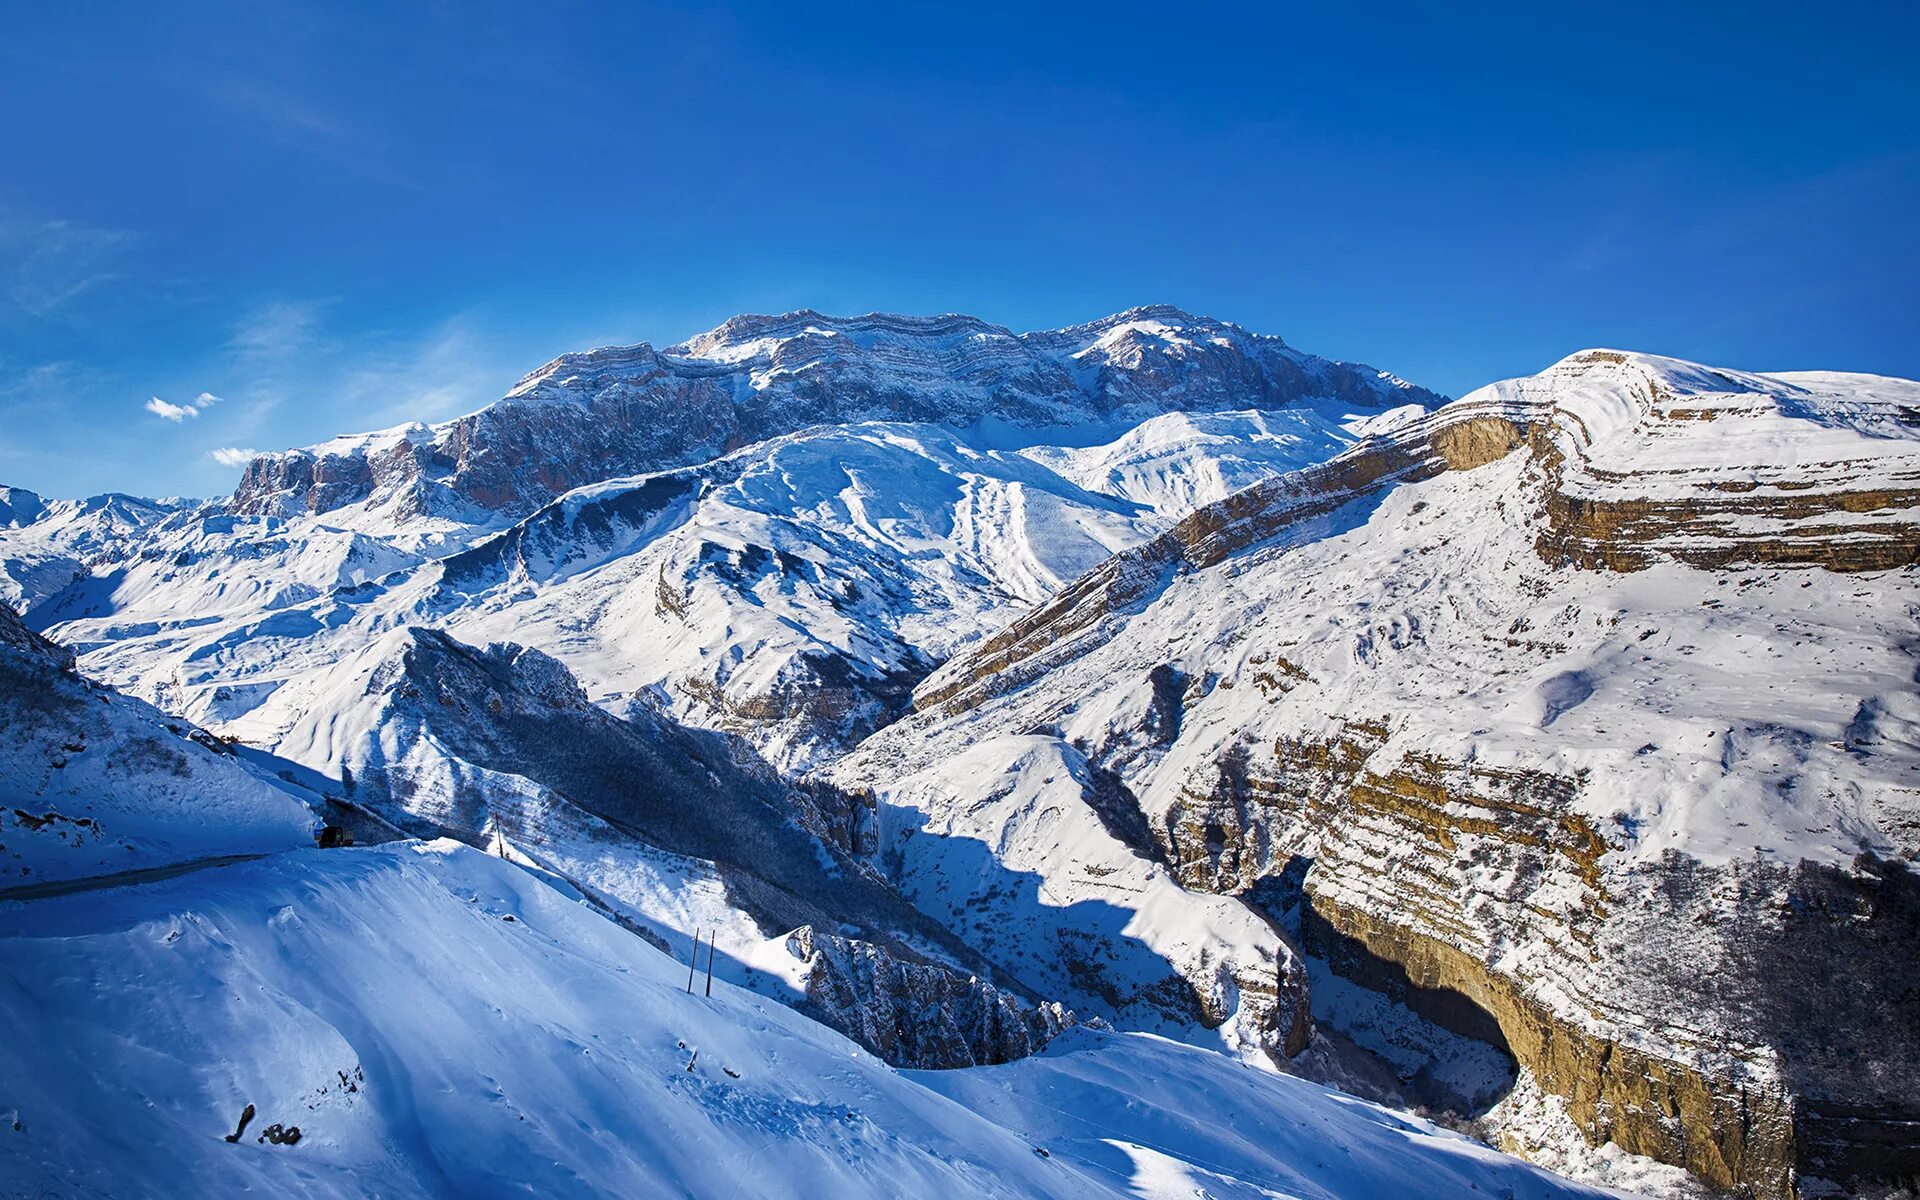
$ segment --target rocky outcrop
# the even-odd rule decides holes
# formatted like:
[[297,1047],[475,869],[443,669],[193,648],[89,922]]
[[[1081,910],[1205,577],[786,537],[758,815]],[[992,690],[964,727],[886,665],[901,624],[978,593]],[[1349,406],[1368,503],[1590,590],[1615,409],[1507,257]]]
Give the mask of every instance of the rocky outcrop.
[[[1536,429],[1533,451],[1546,474],[1545,523],[1537,549],[1550,563],[1632,572],[1669,559],[1707,570],[1739,566],[1815,566],[1842,572],[1879,571],[1920,564],[1920,458],[1860,444],[1810,447],[1810,458],[1770,462],[1737,452],[1743,442],[1767,438],[1796,398],[1779,387],[1723,374],[1697,392],[1681,392],[1675,382],[1611,351],[1578,354],[1553,370],[1589,386],[1578,404],[1554,404]],[[1920,425],[1920,406],[1881,401],[1864,414],[1882,431]],[[1827,410],[1810,413],[1831,422],[1861,413]],[[1611,385],[1606,403],[1592,397],[1597,383]],[[1724,445],[1736,452],[1716,457],[1710,448]],[[1621,454],[1622,441],[1637,452]]]
[[804,1011],[846,1034],[896,1067],[943,1069],[1007,1063],[1040,1051],[1057,1034],[1078,1023],[1073,1013],[1054,1002],[1030,1003],[975,976],[965,976],[928,963],[903,960],[881,946],[804,926],[787,935],[787,951],[807,966]]
[[1157,305],[1064,330],[1021,335],[965,316],[833,318],[805,310],[780,316],[744,316],[675,347],[630,346],[565,355],[530,375],[497,404],[454,421],[341,439],[317,447],[261,456],[248,466],[230,504],[236,513],[290,515],[370,502],[406,513],[523,515],[569,489],[611,478],[689,466],[761,440],[818,424],[881,420],[929,422],[964,428],[987,417],[1035,427],[1197,409],[1280,408],[1314,398],[1370,409],[1439,403],[1442,398],[1367,367],[1320,359],[1232,325]]

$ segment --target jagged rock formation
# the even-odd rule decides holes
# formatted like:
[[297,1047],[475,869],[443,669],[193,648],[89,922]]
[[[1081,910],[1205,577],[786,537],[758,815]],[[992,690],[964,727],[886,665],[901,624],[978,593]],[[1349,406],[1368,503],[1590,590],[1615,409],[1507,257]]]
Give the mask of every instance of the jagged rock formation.
[[436,426],[415,425],[257,458],[246,470],[230,507],[246,514],[322,513],[366,501],[401,514],[469,517],[477,511],[519,516],[575,487],[615,477],[691,465],[806,426],[879,420],[936,423],[959,429],[988,418],[1027,428],[1112,421],[1130,425],[1157,414],[1182,410],[1277,409],[1315,399],[1370,409],[1442,399],[1368,367],[1323,360],[1231,325],[1155,305],[1069,329],[1020,335],[966,316],[833,318],[805,310],[780,316],[741,316],[706,334],[660,351],[646,344],[565,355],[523,379],[503,400],[470,416]]
[[847,1034],[891,1063],[919,1066],[959,1067],[1008,1063],[1039,1051],[1058,1034],[1076,1023],[1074,1014],[1053,1002],[1033,1005],[982,980],[923,963],[903,960],[882,947],[803,926],[787,936],[788,953],[806,965],[804,1011]]
[[1920,854],[1920,706],[1914,702],[1920,386],[1849,376],[1756,377],[1615,352],[1588,352],[1534,378],[1493,386],[1300,473],[1251,487],[1102,566],[919,686],[914,716],[868,740],[832,777],[922,810],[928,786],[967,796],[950,766],[1017,738],[1053,738],[1122,782],[1156,854],[1185,887],[1258,897],[1285,880],[1300,941],[1352,979],[1393,992],[1436,1021],[1505,1046],[1591,1137],[1683,1166],[1708,1182],[1783,1198],[1807,1181],[1912,1175],[1920,1018],[1912,860]]

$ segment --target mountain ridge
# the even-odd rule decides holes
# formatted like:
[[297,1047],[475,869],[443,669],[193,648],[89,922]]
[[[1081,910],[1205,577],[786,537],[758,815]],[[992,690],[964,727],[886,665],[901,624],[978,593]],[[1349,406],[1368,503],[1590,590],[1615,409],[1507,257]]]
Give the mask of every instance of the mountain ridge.
[[369,503],[405,518],[487,519],[490,514],[520,515],[584,482],[687,465],[808,425],[878,419],[923,421],[964,428],[987,419],[1026,431],[1205,408],[1279,409],[1312,399],[1376,409],[1445,399],[1376,369],[1305,355],[1276,338],[1164,305],[1138,308],[1081,325],[1023,335],[962,315],[830,317],[807,310],[773,316],[746,315],[663,350],[646,343],[569,353],[528,374],[501,401],[434,426],[417,423],[260,456],[248,465],[227,507],[245,514],[324,513]]

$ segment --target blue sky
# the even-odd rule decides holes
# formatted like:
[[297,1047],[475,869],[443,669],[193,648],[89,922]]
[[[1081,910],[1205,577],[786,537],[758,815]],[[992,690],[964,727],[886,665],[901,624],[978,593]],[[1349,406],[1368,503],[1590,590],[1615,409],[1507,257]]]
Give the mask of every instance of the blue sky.
[[231,448],[272,448],[479,407],[552,355],[591,344],[676,341],[740,311],[968,311],[1019,329],[1058,325],[1161,300],[1283,335],[1303,350],[1371,362],[1453,395],[1592,345],[1626,346],[1752,369],[1837,368],[1920,377],[1920,22],[1914,5],[1650,5],[908,5],[11,5],[0,16],[0,480],[60,496],[101,490],[209,495],[232,488]]

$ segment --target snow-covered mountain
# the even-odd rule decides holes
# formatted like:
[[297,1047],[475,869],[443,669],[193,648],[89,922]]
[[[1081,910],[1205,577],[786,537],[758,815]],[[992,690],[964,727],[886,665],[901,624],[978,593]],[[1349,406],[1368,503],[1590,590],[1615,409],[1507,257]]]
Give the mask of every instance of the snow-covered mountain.
[[110,493],[81,500],[47,500],[22,488],[0,486],[0,602],[22,613],[88,576],[94,565],[115,559],[119,551],[152,525],[190,503],[172,499],[156,501]]
[[[1060,905],[1094,901],[1104,882],[1009,797],[1057,790],[1049,811],[1095,811],[1187,889],[1248,897],[1288,923],[1318,960],[1456,1030],[1500,1044],[1588,1137],[1684,1166],[1706,1181],[1778,1197],[1815,1178],[1911,1174],[1920,1011],[1912,951],[1920,912],[1920,703],[1913,688],[1920,642],[1920,384],[1844,375],[1759,376],[1595,350],[1533,377],[1492,386],[1305,470],[1247,488],[1109,561],[920,683],[913,714],[867,740],[828,774],[914,826],[965,822],[1006,860],[1046,864],[1041,883]],[[1316,1018],[1364,1044],[1388,1036],[1317,991]],[[944,877],[933,884],[954,908],[993,902]],[[906,856],[894,878],[911,895],[924,868]]]
[[[301,853],[140,891],[115,910],[128,928],[210,926],[318,1043],[344,1037],[358,1071],[410,1090],[424,1076],[407,1021],[310,984],[292,961],[337,963],[361,917],[419,942],[430,980],[461,938],[539,993],[537,1031],[501,1037],[482,1013],[522,1010],[492,977],[444,983],[445,1047],[477,1047],[451,1098],[358,1101],[221,1076],[169,1109],[199,1121],[251,1091],[341,1117],[336,1168],[370,1170],[398,1193],[482,1187],[506,1158],[421,1175],[423,1157],[466,1145],[420,1115],[492,1128],[593,1192],[647,1187],[685,1165],[622,1140],[556,1149],[546,1109],[632,1095],[674,1131],[786,1164],[761,1191],[833,1184],[842,1155],[945,1189],[1002,1169],[1014,1195],[1103,1189],[1328,1196],[1426,1193],[1418,1163],[1470,1190],[1496,1181],[1408,1151],[1355,1101],[1344,1124],[1274,1065],[1470,1123],[1537,1158],[1616,1183],[1686,1193],[1662,1161],[1772,1200],[1832,1179],[1910,1174],[1914,981],[1920,812],[1914,573],[1920,540],[1920,384],[1840,374],[1756,375],[1603,350],[1453,401],[1220,322],[1155,307],[1066,330],[1019,335],[966,317],[742,317],[683,344],[564,355],[479,414],[262,457],[228,501],[65,505],[0,493],[0,567],[34,627],[77,651],[78,669],[157,708],[85,683],[19,622],[0,630],[30,663],[14,690],[79,695],[166,727],[264,788],[265,849],[311,841],[317,811],[379,837],[449,837],[468,845]],[[704,1039],[756,1064],[864,1063],[808,1088],[853,1112],[899,1104],[900,1120],[818,1156],[767,1132],[823,1131],[676,1044]],[[20,924],[13,950],[67,963],[128,937],[75,896]],[[717,1005],[780,1043],[762,1059],[669,994],[698,934],[714,954]],[[985,1139],[1029,1127],[1074,1147],[1020,1160],[941,1150],[934,1127]],[[1333,1120],[1383,1159],[1353,1175],[1281,1130]],[[534,1076],[513,1062],[560,1044],[600,1060],[591,1088]],[[833,1042],[797,1011],[895,1064],[1019,1063],[909,1080]],[[672,1053],[605,1043],[603,987]],[[131,757],[127,805],[178,819],[182,806]],[[245,925],[282,887],[275,870],[300,881],[295,918]],[[197,1012],[155,1026],[184,1046],[227,1036]],[[1230,1130],[1159,1108],[1230,1096]],[[80,1041],[125,1022],[107,999],[72,1026]],[[69,754],[53,721],[16,772]],[[85,1124],[102,1100],[34,1100]]]
[[[221,731],[272,747],[299,714],[267,701],[280,687],[329,668],[395,627],[429,623],[470,642],[519,641],[563,659],[598,701],[619,712],[655,705],[690,723],[744,734],[777,766],[798,771],[827,760],[903,711],[912,688],[932,667],[1113,554],[1158,533],[1193,508],[1260,479],[1318,461],[1439,399],[1379,373],[1320,361],[1237,327],[1158,307],[1059,332],[1016,336],[964,318],[740,318],[665,355],[642,349],[566,357],[481,414],[411,438],[419,446],[510,428],[522,451],[557,461],[584,486],[515,518],[534,493],[473,502],[488,454],[430,484],[464,489],[460,503],[413,504],[427,484],[413,476],[339,503],[331,491],[304,507],[263,502],[257,463],[230,502],[173,512],[32,611],[33,623],[80,648],[89,672]],[[720,387],[743,416],[713,445],[667,419],[688,379]],[[662,410],[633,420],[654,440],[616,463],[576,439],[606,431],[604,404]],[[288,462],[336,464],[375,445],[377,436],[292,455]],[[716,444],[803,425],[709,461]],[[808,421],[878,413],[922,419],[819,425]],[[693,464],[622,479],[596,472],[684,462]],[[516,481],[560,476],[515,467]],[[679,374],[631,366],[671,360]]]
[[438,425],[410,425],[259,458],[247,468],[231,505],[239,513],[285,515],[353,508],[392,520],[444,518],[470,523],[497,514],[515,518],[577,486],[703,462],[745,445],[817,425],[883,421],[930,422],[1036,442],[1035,429],[1103,427],[1117,433],[1163,412],[1282,409],[1312,400],[1361,409],[1436,403],[1441,398],[1372,368],[1321,359],[1226,323],[1155,305],[1067,329],[1021,335],[967,316],[833,318],[811,311],[739,318],[666,350],[644,344],[565,355],[528,376],[502,400],[470,416]]

